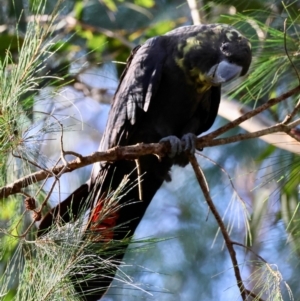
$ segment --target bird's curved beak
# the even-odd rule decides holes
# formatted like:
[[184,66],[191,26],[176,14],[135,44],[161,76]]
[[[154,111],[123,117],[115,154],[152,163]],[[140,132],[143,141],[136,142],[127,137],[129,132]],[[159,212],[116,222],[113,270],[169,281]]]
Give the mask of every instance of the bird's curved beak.
[[209,72],[207,74],[212,85],[221,85],[221,84],[229,81],[237,77],[241,74],[242,71],[242,67],[237,65],[233,63],[229,63],[228,61],[224,60],[210,68]]

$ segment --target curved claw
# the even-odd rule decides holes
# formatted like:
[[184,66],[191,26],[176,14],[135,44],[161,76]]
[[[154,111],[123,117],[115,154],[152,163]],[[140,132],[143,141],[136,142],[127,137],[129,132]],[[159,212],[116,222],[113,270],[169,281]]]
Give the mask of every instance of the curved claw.
[[162,142],[169,142],[171,145],[171,152],[169,153],[169,157],[173,158],[177,154],[182,152],[182,142],[178,137],[174,136],[169,136],[164,138],[163,138],[159,141]]
[[194,154],[196,149],[196,140],[197,136],[195,134],[191,133],[188,133],[184,135],[181,140],[185,144],[184,151],[186,151],[190,153],[190,154]]
[[[192,133],[187,133],[180,139],[176,136],[169,136],[161,139],[160,142],[169,142],[171,145],[171,150],[169,154],[169,157],[173,158],[177,155],[183,152],[189,152],[190,154],[194,154],[196,149],[196,135]],[[184,144],[184,149],[183,147]]]

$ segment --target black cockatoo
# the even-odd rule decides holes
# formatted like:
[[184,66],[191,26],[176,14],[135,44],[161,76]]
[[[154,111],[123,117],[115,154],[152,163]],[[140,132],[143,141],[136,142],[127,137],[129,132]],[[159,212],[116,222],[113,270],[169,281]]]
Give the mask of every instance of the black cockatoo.
[[[154,143],[164,140],[170,141],[173,151],[171,155],[159,159],[153,155],[142,156],[138,161],[138,169],[135,161],[123,160],[95,164],[90,180],[75,191],[64,201],[50,211],[41,222],[39,228],[39,235],[46,232],[59,215],[61,220],[68,222],[77,216],[82,206],[86,204],[89,193],[93,190],[94,194],[90,199],[90,221],[88,229],[96,232],[112,227],[111,231],[106,231],[104,241],[120,240],[133,234],[153,197],[164,181],[171,181],[169,173],[172,164],[186,165],[188,162],[185,150],[194,151],[194,138],[209,129],[217,116],[221,94],[221,85],[235,78],[247,74],[251,60],[251,47],[249,41],[234,28],[223,24],[184,26],[171,31],[164,35],[149,39],[142,45],[135,48],[129,58],[113,100],[105,131],[98,151],[105,151],[118,145],[123,146],[139,143]],[[113,278],[115,271],[110,271],[107,276],[101,269],[101,275],[74,286],[81,295],[83,300],[92,301],[100,299]],[[131,183],[136,183],[138,175],[141,175],[140,185],[133,185],[120,200],[121,206],[110,215],[100,219],[102,209],[109,200],[110,191],[116,191],[126,175]],[[114,259],[121,260],[125,250],[115,253]],[[182,139],[187,147],[182,152],[180,148]],[[124,225],[114,230],[117,225]]]

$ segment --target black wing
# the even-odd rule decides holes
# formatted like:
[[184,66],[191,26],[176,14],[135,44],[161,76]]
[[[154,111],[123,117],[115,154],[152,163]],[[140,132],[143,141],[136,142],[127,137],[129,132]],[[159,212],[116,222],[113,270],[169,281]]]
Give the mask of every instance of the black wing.
[[99,150],[104,151],[117,145],[126,145],[128,142],[128,133],[132,132],[133,128],[136,124],[144,115],[148,109],[152,99],[156,92],[159,86],[163,67],[167,53],[162,45],[163,37],[156,37],[147,41],[145,44],[134,49],[128,60],[126,68],[121,77],[120,83],[116,92],[109,115],[105,131],[100,145]]

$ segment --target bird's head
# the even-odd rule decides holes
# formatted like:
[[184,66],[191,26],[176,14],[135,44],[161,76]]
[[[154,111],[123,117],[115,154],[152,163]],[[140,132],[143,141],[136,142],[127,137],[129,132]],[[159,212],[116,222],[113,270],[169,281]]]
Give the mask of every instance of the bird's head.
[[245,75],[249,68],[251,61],[251,44],[243,35],[231,26],[223,24],[212,24],[208,25],[203,25],[187,26],[176,29],[166,35],[180,38],[176,51],[176,63],[185,73],[190,83],[196,85],[198,89],[202,92],[213,86],[217,86],[227,82],[239,76]]

